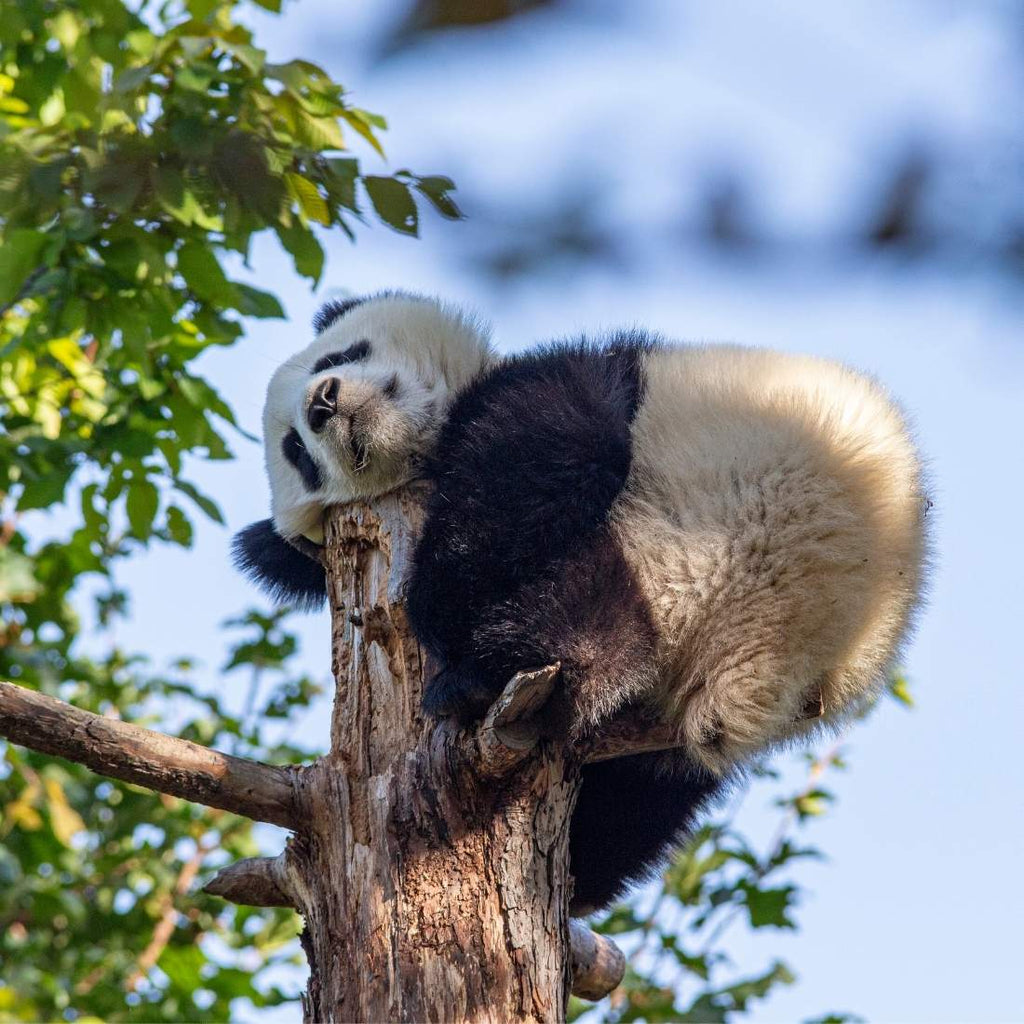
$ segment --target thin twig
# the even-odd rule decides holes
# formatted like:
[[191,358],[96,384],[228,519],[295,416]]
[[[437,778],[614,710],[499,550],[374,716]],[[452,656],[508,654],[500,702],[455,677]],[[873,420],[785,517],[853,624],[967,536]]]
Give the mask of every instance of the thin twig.
[[129,992],[134,991],[139,983],[156,964],[171,938],[175,929],[177,914],[175,900],[188,893],[205,857],[212,849],[197,841],[197,848],[191,857],[183,864],[173,889],[165,895],[162,901],[162,910],[151,939],[137,961],[136,969],[126,981],[126,988]]

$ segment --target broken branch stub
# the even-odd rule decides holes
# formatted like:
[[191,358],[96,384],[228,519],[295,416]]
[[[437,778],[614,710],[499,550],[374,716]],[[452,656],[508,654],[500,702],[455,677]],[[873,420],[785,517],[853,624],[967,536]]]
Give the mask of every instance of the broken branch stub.
[[476,759],[476,768],[482,775],[495,778],[505,775],[527,758],[541,739],[536,716],[552,694],[560,669],[558,663],[537,669],[521,671],[512,678],[489,710],[483,722],[476,731],[473,745],[469,747],[468,756]]

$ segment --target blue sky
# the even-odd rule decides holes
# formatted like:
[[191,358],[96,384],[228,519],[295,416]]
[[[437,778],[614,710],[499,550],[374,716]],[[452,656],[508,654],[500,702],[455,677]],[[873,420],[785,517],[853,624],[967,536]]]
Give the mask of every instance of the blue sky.
[[[554,335],[637,323],[681,340],[728,340],[837,357],[877,375],[900,398],[915,424],[934,481],[936,563],[929,603],[905,662],[919,705],[912,714],[887,704],[848,739],[851,771],[835,780],[840,806],[813,834],[832,859],[801,872],[812,893],[799,911],[800,932],[742,937],[732,947],[738,960],[785,957],[801,979],[756,1008],[755,1021],[792,1020],[837,1007],[875,1020],[1003,1020],[1024,1018],[1018,978],[1023,899],[1016,875],[1024,862],[1021,627],[1024,617],[1020,528],[1024,499],[1020,470],[1024,395],[1024,280],[995,269],[984,255],[1023,207],[1019,38],[1006,30],[1013,5],[780,3],[580,2],[493,28],[440,38],[380,62],[372,56],[394,9],[388,5],[298,0],[281,19],[255,18],[259,42],[278,60],[300,55],[320,61],[353,92],[355,102],[389,116],[389,166],[453,175],[470,221],[455,225],[428,216],[419,242],[374,227],[361,232],[357,246],[331,237],[324,285],[314,297],[270,244],[256,246],[251,273],[283,298],[290,322],[253,322],[241,346],[204,357],[203,367],[255,433],[267,380],[277,363],[308,341],[310,315],[326,294],[396,287],[433,292],[469,304],[494,323],[498,347],[509,352]],[[224,645],[216,625],[255,597],[228,566],[228,531],[202,526],[193,551],[155,551],[121,571],[133,600],[132,646],[164,659],[185,650],[201,652],[213,687]],[[927,261],[843,245],[894,155],[908,138],[941,158],[926,212],[937,229],[956,239]],[[548,259],[512,278],[483,273],[497,247],[530,245],[532,226],[569,199],[581,202],[591,232],[614,243],[570,259]],[[223,504],[232,531],[268,513],[259,447],[239,439],[235,464],[196,467],[193,476]],[[749,221],[764,244],[739,252],[700,244],[695,233],[707,184],[725,172],[743,182]],[[306,665],[325,680],[330,669],[327,617],[313,616],[302,623]],[[302,729],[311,746],[327,742],[324,715],[311,715]],[[743,819],[755,831],[771,822],[769,809],[751,806]]]

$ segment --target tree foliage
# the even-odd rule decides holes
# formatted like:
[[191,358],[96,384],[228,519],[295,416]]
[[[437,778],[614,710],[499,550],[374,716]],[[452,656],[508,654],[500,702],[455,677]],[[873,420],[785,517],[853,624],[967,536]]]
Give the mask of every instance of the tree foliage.
[[[120,0],[6,3],[0,23],[0,622],[0,677],[58,694],[88,709],[137,719],[169,713],[179,734],[283,762],[308,752],[267,741],[263,721],[284,721],[310,701],[316,684],[285,669],[296,643],[280,616],[250,612],[228,626],[246,631],[223,671],[248,673],[253,714],[240,718],[198,689],[196,669],[186,657],[164,672],[107,638],[82,635],[91,619],[104,631],[126,612],[129,598],[115,583],[116,564],[154,541],[189,548],[197,515],[220,521],[220,509],[187,477],[190,459],[228,460],[235,414],[193,366],[206,348],[240,343],[246,317],[282,317],[277,297],[232,278],[231,267],[246,262],[254,235],[273,231],[300,274],[317,284],[325,263],[317,229],[340,229],[352,237],[358,224],[376,218],[404,234],[415,234],[422,200],[447,217],[459,217],[447,177],[364,175],[349,143],[381,153],[382,118],[352,105],[341,86],[307,60],[271,63],[242,22],[238,0],[194,0],[133,9]],[[97,779],[84,770],[6,746],[0,774],[0,1019],[226,1019],[233,998],[266,1005],[285,997],[260,978],[280,960],[296,958],[294,914],[231,908],[193,893],[197,872],[257,851],[253,827],[241,819]],[[42,542],[38,511],[63,504],[56,536]]]

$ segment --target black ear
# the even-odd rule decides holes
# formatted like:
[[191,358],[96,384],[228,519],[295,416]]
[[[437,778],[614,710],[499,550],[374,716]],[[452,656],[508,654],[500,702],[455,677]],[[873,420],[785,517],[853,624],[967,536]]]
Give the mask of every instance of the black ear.
[[318,335],[351,310],[365,302],[366,298],[357,298],[344,300],[335,299],[327,301],[314,316],[313,321],[314,334]]
[[233,540],[232,549],[234,565],[276,602],[292,604],[303,610],[314,610],[321,607],[326,597],[326,574],[322,563],[317,559],[303,553],[278,534],[270,518],[252,524],[238,533]]

